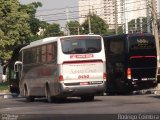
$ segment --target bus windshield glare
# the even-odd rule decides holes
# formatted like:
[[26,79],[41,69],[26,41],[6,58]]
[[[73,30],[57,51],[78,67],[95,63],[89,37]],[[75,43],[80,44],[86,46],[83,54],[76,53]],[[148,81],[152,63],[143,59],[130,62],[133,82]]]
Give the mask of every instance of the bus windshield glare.
[[62,38],[61,41],[62,46],[62,50],[64,54],[78,54],[93,53],[97,53],[101,51],[101,37],[89,36],[84,36],[82,37],[74,37]]

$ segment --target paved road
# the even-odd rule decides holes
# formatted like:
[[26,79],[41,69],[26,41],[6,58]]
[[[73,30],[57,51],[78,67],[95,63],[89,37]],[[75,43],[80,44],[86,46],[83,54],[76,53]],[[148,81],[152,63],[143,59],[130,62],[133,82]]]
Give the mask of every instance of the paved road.
[[32,119],[33,117],[39,119],[46,119],[51,117],[58,118],[61,116],[61,119],[68,118],[75,120],[79,120],[84,115],[83,120],[84,118],[91,119],[96,119],[97,116],[101,118],[100,120],[103,118],[110,117],[109,113],[110,114],[115,114],[110,116],[119,120],[118,115],[125,114],[131,114],[136,115],[143,114],[147,114],[151,115],[155,114],[158,116],[151,116],[153,117],[157,117],[153,119],[160,119],[160,95],[153,95],[149,94],[151,95],[140,95],[120,96],[99,96],[95,97],[95,101],[89,102],[84,102],[82,101],[78,98],[68,98],[66,101],[62,102],[48,103],[47,104],[46,99],[36,99],[35,102],[30,103],[26,102],[24,98],[16,98],[6,99],[0,98],[0,108],[1,118],[10,117],[16,117],[24,119]]

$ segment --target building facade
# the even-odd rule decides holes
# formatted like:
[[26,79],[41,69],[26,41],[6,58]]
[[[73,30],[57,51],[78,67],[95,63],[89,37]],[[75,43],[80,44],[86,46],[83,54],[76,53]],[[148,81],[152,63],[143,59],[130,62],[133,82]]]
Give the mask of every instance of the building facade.
[[[125,24],[130,21],[141,17],[146,17],[151,14],[150,3],[151,0],[79,0],[79,21],[81,25],[86,19],[88,14],[90,13],[90,14],[94,13],[106,21],[106,22],[109,26],[109,29],[115,29],[115,25],[122,25],[126,26]],[[160,11],[160,1],[156,0],[156,12],[159,13]]]
[[114,29],[115,19],[115,1],[113,0],[79,0],[79,21],[81,25],[86,19],[90,12],[91,15],[92,13],[93,15],[93,13],[97,15],[106,21],[107,24],[109,24],[109,28],[112,29]]

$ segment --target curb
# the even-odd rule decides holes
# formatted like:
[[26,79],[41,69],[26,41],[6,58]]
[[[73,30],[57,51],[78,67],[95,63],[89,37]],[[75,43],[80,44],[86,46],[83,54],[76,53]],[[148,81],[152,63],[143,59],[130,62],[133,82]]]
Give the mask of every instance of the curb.
[[0,98],[12,98],[12,94],[10,93],[0,93]]
[[9,99],[10,98],[14,98],[18,96],[16,93],[0,93],[0,98]]

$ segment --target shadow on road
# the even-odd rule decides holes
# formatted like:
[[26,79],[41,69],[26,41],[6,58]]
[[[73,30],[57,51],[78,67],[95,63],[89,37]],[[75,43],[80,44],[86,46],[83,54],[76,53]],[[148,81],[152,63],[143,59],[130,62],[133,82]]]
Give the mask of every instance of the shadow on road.
[[[93,101],[82,101],[80,98],[76,97],[68,97],[70,98],[59,100],[56,99],[52,102],[58,104],[62,104],[75,103],[79,103],[84,102],[82,103],[87,102],[96,102],[101,101],[103,100],[96,99]],[[46,98],[35,98],[34,102],[31,103],[34,103],[35,102],[48,103]],[[23,102],[30,103],[28,102],[27,102],[25,98],[21,98],[23,99],[17,99],[15,100],[19,102]]]
[[118,117],[118,115],[111,115],[107,114],[103,115],[105,114],[100,115],[96,114],[98,115],[92,114],[89,115],[85,114],[54,114],[50,115],[21,115],[19,116],[19,120],[34,120],[32,119],[37,120],[116,120]]
[[160,95],[156,95],[152,96],[148,96],[150,97],[158,99],[160,99]]

